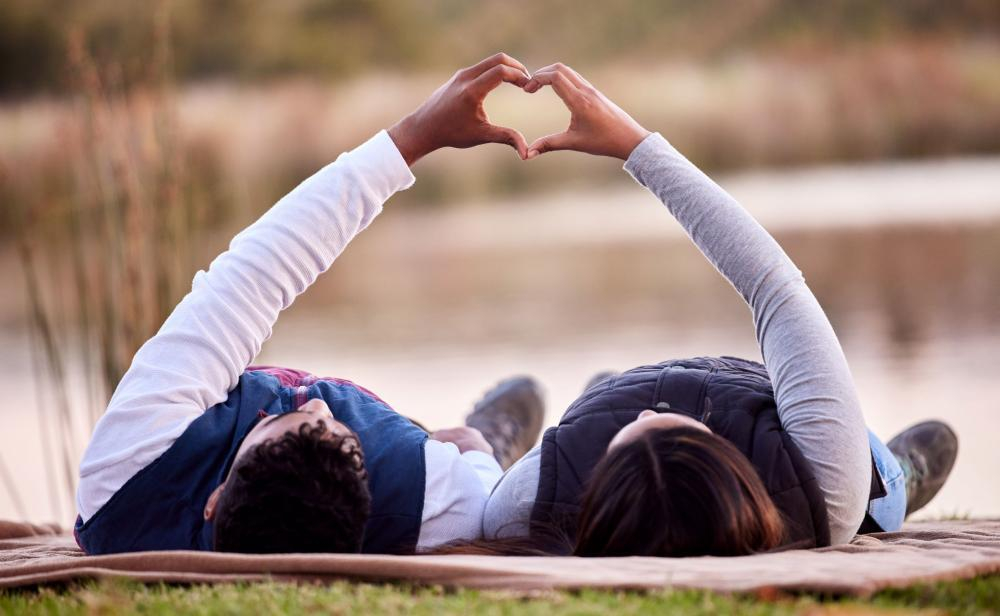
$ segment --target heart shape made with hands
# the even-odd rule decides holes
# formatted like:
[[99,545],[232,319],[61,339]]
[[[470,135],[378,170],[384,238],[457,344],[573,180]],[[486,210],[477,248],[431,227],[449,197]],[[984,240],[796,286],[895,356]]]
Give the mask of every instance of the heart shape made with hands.
[[515,129],[521,132],[528,144],[545,135],[561,133],[565,131],[570,121],[571,115],[565,104],[551,88],[543,88],[534,93],[530,94],[513,84],[503,84],[490,93],[484,101],[484,108],[492,124]]
[[[523,64],[500,52],[475,65],[459,70],[418,108],[388,130],[408,165],[429,153],[443,147],[468,148],[487,143],[504,143],[513,147],[523,159],[530,159],[549,151],[569,150],[624,159],[649,133],[575,71],[559,62],[529,74]],[[521,132],[511,126],[527,127],[545,135],[529,142]],[[530,107],[523,104],[513,88],[500,86],[511,84],[534,98]],[[554,132],[549,128],[569,113],[570,119]],[[544,101],[548,103],[547,108],[538,104]]]
[[[650,133],[599,91],[581,75],[564,64],[556,63],[540,69],[533,74],[518,71],[507,65],[497,71],[503,71],[502,81],[520,86],[523,92],[535,97],[530,114],[525,111],[508,124],[505,117],[492,133],[493,141],[498,133],[518,148],[524,158],[531,159],[546,152],[557,150],[570,150],[625,159],[640,142]],[[500,83],[497,74],[486,73],[490,81],[486,85],[493,84],[490,91],[483,92],[480,101],[482,115],[489,116],[485,101]],[[530,122],[539,128],[533,128],[544,135],[533,140],[525,138],[523,134],[508,126],[525,126]],[[553,102],[550,113],[539,113],[537,100],[547,97]],[[567,111],[570,117],[569,122],[564,122],[562,130],[552,131],[548,124],[566,116]],[[513,89],[502,88],[499,96],[509,96]],[[495,99],[489,107],[496,113],[500,110]],[[509,100],[506,108],[517,108]],[[527,144],[517,145],[524,138]]]

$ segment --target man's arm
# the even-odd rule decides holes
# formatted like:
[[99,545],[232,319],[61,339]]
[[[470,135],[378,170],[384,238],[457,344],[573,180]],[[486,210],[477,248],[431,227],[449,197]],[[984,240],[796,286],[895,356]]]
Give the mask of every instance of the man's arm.
[[525,142],[518,132],[490,124],[481,104],[487,93],[504,81],[524,85],[528,79],[523,66],[502,53],[460,71],[412,114],[306,180],[233,241],[227,251],[214,260],[207,272],[197,273],[190,293],[183,299],[157,333],[139,349],[97,426],[81,463],[78,510],[86,521],[133,475],[161,455],[200,413],[224,400],[267,339],[280,311],[288,307],[372,220],[392,193],[410,186],[414,179],[407,166],[440,147],[465,147],[488,142],[510,143],[524,157]]
[[498,461],[494,456],[493,448],[478,429],[467,426],[438,430],[431,434],[431,439],[443,443],[449,443],[454,445],[463,460],[475,471],[487,494],[491,491],[503,473]]
[[499,464],[492,455],[480,450],[462,450],[456,443],[437,440],[437,435],[425,444],[426,477],[424,506],[417,550],[427,550],[452,541],[477,539],[482,536],[483,512],[491,491],[502,474]]
[[390,195],[413,184],[412,173],[384,130],[358,148],[344,155],[298,186],[255,223],[234,238],[228,250],[214,260],[207,271],[197,273],[191,289],[154,336],[139,349],[98,424],[82,461],[78,508],[85,520],[132,476],[162,454],[198,415],[225,399],[270,334],[280,311],[288,307],[372,220]]

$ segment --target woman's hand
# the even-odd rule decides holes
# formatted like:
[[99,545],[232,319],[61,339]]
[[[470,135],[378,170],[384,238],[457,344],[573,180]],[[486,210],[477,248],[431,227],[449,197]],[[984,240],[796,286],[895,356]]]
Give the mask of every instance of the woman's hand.
[[439,430],[431,434],[431,438],[438,441],[448,443],[454,443],[462,454],[468,451],[479,451],[493,456],[493,448],[486,440],[478,429],[466,426],[452,428]]
[[409,166],[433,150],[445,147],[466,148],[486,143],[503,143],[512,146],[522,159],[526,158],[527,150],[525,138],[516,130],[491,124],[483,106],[483,101],[488,93],[504,82],[511,83],[523,88],[530,78],[524,65],[504,53],[498,53],[473,66],[460,70],[446,83],[437,90],[416,110],[391,127],[388,132]]
[[531,159],[542,153],[557,150],[574,150],[591,154],[609,156],[625,160],[636,146],[650,133],[571,68],[559,62],[541,69],[534,74],[523,88],[527,93],[534,93],[546,85],[551,86],[566,105],[571,113],[570,125],[566,131],[540,138],[528,146],[527,158]]

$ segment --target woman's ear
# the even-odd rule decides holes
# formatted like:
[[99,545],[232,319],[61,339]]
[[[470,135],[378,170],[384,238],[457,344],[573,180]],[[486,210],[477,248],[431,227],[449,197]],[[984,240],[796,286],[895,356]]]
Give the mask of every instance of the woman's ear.
[[223,482],[211,493],[209,497],[203,512],[204,518],[207,521],[212,521],[215,516],[216,507],[219,499],[225,487],[225,482]]

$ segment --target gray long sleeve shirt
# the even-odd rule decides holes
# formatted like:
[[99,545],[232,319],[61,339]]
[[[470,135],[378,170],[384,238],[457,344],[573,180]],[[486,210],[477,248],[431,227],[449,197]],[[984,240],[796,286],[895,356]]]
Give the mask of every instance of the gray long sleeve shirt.
[[[751,308],[757,339],[774,388],[780,422],[812,466],[828,510],[833,545],[849,542],[864,519],[870,485],[871,461],[865,423],[848,365],[833,328],[800,272],[776,242],[737,201],[680,154],[660,134],[652,134],[636,147],[623,168],[661,200],[710,262],[727,278]],[[525,536],[538,485],[541,449],[535,448],[506,473],[491,494],[484,515],[484,537]]]

